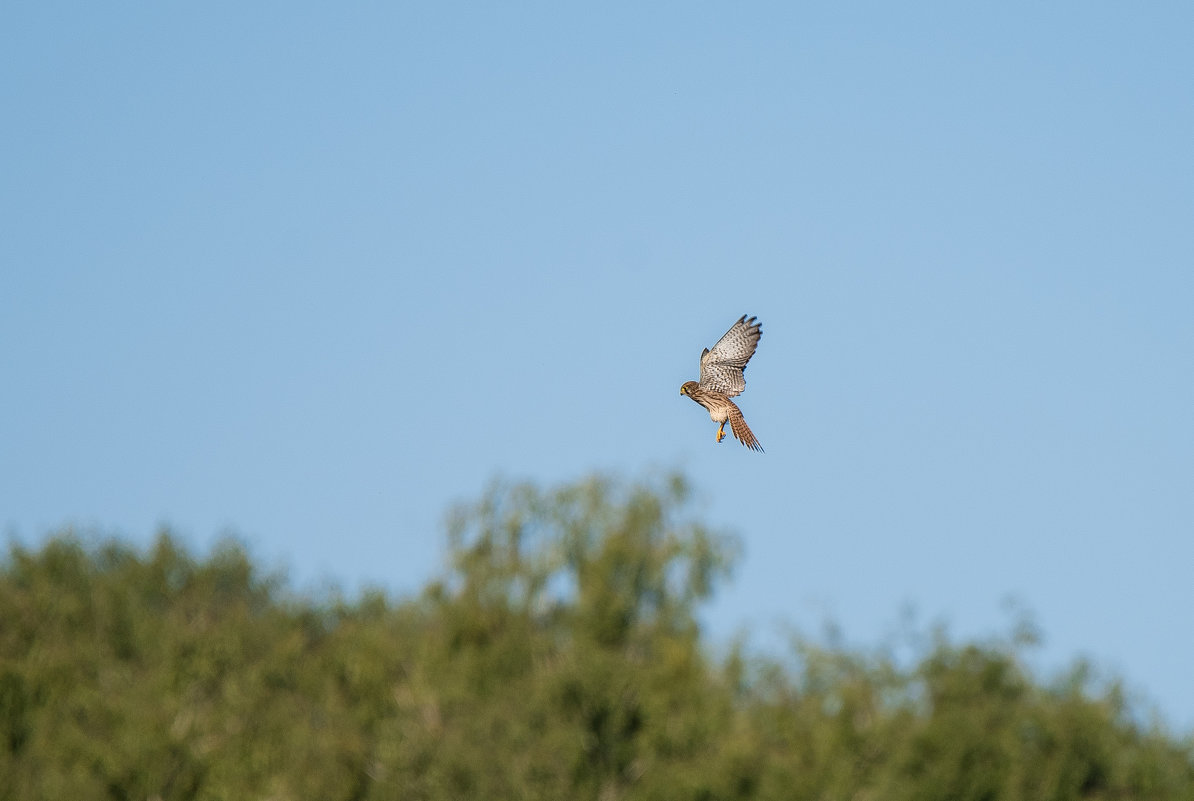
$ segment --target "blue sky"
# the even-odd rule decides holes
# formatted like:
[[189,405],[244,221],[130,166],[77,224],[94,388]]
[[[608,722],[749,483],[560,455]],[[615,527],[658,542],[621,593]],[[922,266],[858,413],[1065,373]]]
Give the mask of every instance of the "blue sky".
[[[443,565],[442,517],[451,502],[476,497],[494,475],[558,484],[600,469],[633,477],[681,467],[701,491],[700,514],[739,533],[745,550],[735,575],[707,612],[711,633],[723,640],[745,625],[765,644],[784,620],[811,632],[832,617],[851,643],[877,644],[908,605],[968,639],[1007,631],[1009,596],[1033,613],[1045,637],[1039,668],[1053,671],[1081,655],[1120,675],[1180,730],[1194,730],[1194,224],[1194,7],[1188,3],[814,4],[384,4],[233,3],[100,5],[11,3],[0,14],[0,215],[0,527],[27,544],[64,525],[98,528],[143,544],[165,523],[201,549],[231,530],[302,586],[382,584],[397,593],[414,592]],[[760,316],[765,332],[740,404],[767,454],[713,441],[715,425],[677,389],[696,374],[697,355],[743,313]]]

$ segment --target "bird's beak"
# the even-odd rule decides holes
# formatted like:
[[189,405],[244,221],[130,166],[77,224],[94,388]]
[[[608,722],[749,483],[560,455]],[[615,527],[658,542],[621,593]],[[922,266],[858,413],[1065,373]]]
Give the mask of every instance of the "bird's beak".
[[685,388],[682,386],[680,389],[680,395],[682,395],[686,394]]

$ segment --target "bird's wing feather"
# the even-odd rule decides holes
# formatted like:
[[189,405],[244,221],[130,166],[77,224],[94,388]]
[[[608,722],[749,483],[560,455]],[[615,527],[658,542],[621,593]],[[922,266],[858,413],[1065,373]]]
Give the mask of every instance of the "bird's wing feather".
[[711,349],[704,349],[700,361],[700,386],[704,389],[718,392],[728,397],[736,396],[745,389],[744,369],[756,350],[761,334],[761,324],[756,322],[756,318],[743,315]]

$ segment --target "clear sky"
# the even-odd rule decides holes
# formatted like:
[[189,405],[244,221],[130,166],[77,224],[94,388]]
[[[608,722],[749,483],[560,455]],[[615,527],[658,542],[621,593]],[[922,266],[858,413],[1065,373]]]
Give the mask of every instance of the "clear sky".
[[[413,593],[443,565],[442,515],[498,475],[554,485],[600,469],[634,477],[678,466],[702,492],[701,515],[740,534],[744,550],[737,572],[707,612],[715,639],[746,625],[765,644],[784,620],[811,632],[832,617],[852,644],[878,644],[909,605],[968,639],[1008,630],[1007,597],[1031,611],[1044,635],[1040,669],[1055,670],[1081,655],[1120,675],[1180,730],[1194,730],[1194,46],[1194,3],[1166,3],[538,3],[42,3],[8,3],[0,13],[0,527],[30,545],[68,523],[147,542],[166,523],[201,551],[230,530],[302,586],[378,584]],[[677,389],[696,374],[698,354],[742,314],[759,315],[765,332],[740,403],[766,454],[714,441],[715,424]]]

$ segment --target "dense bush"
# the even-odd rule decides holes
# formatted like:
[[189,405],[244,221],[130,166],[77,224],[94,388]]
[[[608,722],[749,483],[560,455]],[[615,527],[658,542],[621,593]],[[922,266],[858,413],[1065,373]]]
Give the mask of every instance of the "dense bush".
[[65,533],[34,551],[12,546],[0,572],[0,794],[13,799],[808,799],[1194,799],[1194,746],[1134,722],[1116,688],[1096,690],[1076,672],[1071,681],[1047,687],[1025,672],[1015,637],[1002,644],[954,644],[939,636],[909,668],[881,655],[802,643],[791,661],[767,661],[735,649],[716,659],[703,639],[694,615],[731,563],[731,541],[684,517],[686,489],[678,477],[654,485],[623,486],[600,478],[546,492],[528,486],[494,487],[475,505],[457,510],[450,527],[451,568],[418,597],[397,602],[375,592],[352,602],[295,596],[280,579],[263,575],[234,543],[198,560],[164,532],[146,554],[116,542],[88,545]]

